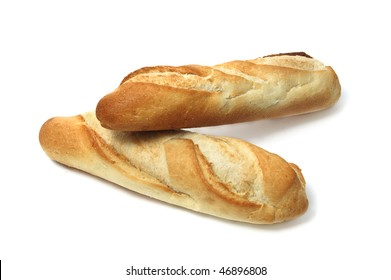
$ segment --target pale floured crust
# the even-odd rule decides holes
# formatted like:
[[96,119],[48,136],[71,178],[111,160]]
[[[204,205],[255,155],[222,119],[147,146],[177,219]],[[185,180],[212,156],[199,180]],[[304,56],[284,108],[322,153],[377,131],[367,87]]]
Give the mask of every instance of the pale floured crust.
[[318,111],[332,106],[340,97],[341,87],[337,76],[333,69],[310,57],[302,55],[284,55],[270,56],[244,61],[240,60],[228,62],[211,67],[198,65],[145,67],[133,72],[126,77],[115,91],[102,98],[97,105],[96,112],[98,118],[103,126],[110,129],[132,131],[164,130],[193,127],[210,126],[294,115]]
[[73,117],[59,117],[48,120],[42,127],[39,135],[41,146],[50,158],[65,165],[82,170],[142,194],[173,204],[204,213],[227,219],[258,224],[267,224],[280,222],[292,219],[304,213],[308,206],[305,190],[305,182],[300,170],[296,165],[287,163],[284,159],[251,144],[238,139],[223,137],[215,137],[184,131],[149,132],[119,132],[103,128],[92,112]]

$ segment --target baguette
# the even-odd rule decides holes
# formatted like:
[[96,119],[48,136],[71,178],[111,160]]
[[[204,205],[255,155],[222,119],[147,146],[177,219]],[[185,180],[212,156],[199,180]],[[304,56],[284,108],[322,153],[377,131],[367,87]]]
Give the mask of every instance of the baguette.
[[292,219],[304,213],[308,206],[305,190],[305,181],[300,170],[296,165],[288,163],[280,157],[239,139],[224,137],[214,137],[187,131],[135,132],[123,132],[106,129],[101,126],[94,113],[92,112],[72,117],[55,117],[44,123],[39,134],[40,145],[50,158],[64,165],[81,170],[115,183],[126,188],[153,198],[203,213],[231,220],[259,224],[268,224],[281,222]]
[[115,91],[101,98],[96,107],[96,114],[103,127],[115,130],[132,131],[142,131],[165,130],[196,127],[221,125],[268,118],[282,117],[318,111],[332,106],[340,97],[341,88],[337,75],[331,67],[327,66],[303,53],[292,53],[270,56],[244,61],[232,61],[211,67],[198,65],[189,65],[176,67],[168,66],[144,67],[126,76]]

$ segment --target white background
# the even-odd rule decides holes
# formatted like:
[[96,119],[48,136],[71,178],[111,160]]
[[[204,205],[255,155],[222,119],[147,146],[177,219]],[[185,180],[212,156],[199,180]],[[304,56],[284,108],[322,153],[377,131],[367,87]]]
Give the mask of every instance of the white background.
[[[390,22],[387,1],[137,1],[37,1],[1,1],[0,8],[1,176],[0,199],[0,255],[3,279],[137,279],[126,274],[126,268],[148,266],[156,268],[177,267],[218,269],[223,266],[266,266],[269,274],[264,277],[230,277],[217,274],[207,277],[186,277],[193,279],[390,279],[391,273],[389,269],[391,196],[390,169],[390,79]],[[335,107],[322,112],[282,119],[200,129],[206,133],[239,137],[280,155],[301,167],[306,178],[310,207],[305,215],[294,221],[272,226],[257,226],[227,221],[199,214],[152,200],[93,177],[61,166],[49,160],[41,149],[38,140],[39,127],[52,116],[69,116],[93,109],[100,98],[114,89],[126,74],[143,66],[162,65],[200,64],[211,65],[237,59],[250,59],[274,53],[304,51],[335,69],[342,83],[342,97]],[[150,276],[138,279],[164,279]]]

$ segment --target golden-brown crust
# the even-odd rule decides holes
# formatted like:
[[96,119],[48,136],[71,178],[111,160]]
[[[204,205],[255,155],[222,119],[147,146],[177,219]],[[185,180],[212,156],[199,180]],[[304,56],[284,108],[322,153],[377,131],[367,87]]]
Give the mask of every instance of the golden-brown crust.
[[[70,167],[82,170],[91,174],[105,179],[121,185],[121,182],[131,182],[137,188],[143,187],[144,194],[151,196],[151,193],[159,192],[163,196],[169,197],[178,194],[154,178],[132,166],[130,162],[122,155],[115,150],[99,136],[97,132],[87,125],[82,115],[70,117],[55,117],[50,119],[43,124],[40,130],[39,139],[41,146],[50,159]],[[109,179],[112,177],[119,181]]]
[[[192,125],[195,121],[210,122],[214,122],[214,111],[218,101],[216,93],[196,90],[188,90],[184,91],[180,89],[168,86],[159,85],[148,83],[136,82],[138,83],[126,83],[119,89],[118,94],[107,95],[106,97],[100,100],[95,113],[100,116],[102,126],[108,128],[116,128],[116,130],[127,130],[129,119],[131,119],[134,126],[139,128],[136,131],[150,130],[150,123],[162,123],[166,130],[179,128],[185,123],[185,126]],[[127,92],[134,93],[128,96]],[[163,105],[161,100],[165,100]],[[193,106],[188,106],[189,102]],[[145,104],[151,104],[149,107]]]
[[332,106],[339,98],[341,89],[337,75],[331,67],[325,66],[318,61],[302,54],[284,54],[243,61],[239,60],[228,62],[211,67],[198,65],[145,67],[135,71],[126,76],[116,90],[101,99],[96,108],[96,114],[102,125],[107,128],[116,130],[131,131],[166,130],[193,127],[210,126],[286,116],[318,111]]
[[[84,118],[80,115],[67,118],[58,117],[52,118],[45,122],[41,128],[39,135],[39,140],[41,145],[50,158],[57,161],[62,160],[65,165],[72,165],[72,158],[84,154],[86,148],[92,144],[88,135],[88,131],[84,125]],[[79,139],[79,141],[75,141],[75,139]]]
[[[82,170],[110,181],[129,189],[166,202],[204,213],[228,219],[259,224],[275,223],[292,219],[304,213],[308,206],[305,190],[305,182],[299,169],[281,158],[253,145],[237,139],[205,136],[199,134],[182,131],[147,133],[121,133],[102,128],[93,114],[83,114],[85,115],[66,118],[52,118],[42,126],[39,137],[42,147],[50,158],[68,166]],[[234,178],[226,168],[235,168]],[[234,151],[239,151],[244,155],[239,155]],[[219,164],[226,159],[227,163]]]

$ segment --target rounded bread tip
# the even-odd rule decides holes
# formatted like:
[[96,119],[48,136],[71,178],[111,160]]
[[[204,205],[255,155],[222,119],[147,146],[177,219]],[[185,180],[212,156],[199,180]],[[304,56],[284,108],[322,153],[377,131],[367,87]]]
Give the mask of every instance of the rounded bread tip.
[[55,140],[53,136],[54,136],[54,130],[56,129],[58,117],[53,117],[49,119],[41,126],[39,133],[39,141],[41,146],[44,150],[46,152],[48,148],[52,145]]
[[82,145],[81,147],[80,141],[76,141],[82,134],[80,133],[80,129],[83,126],[75,126],[75,123],[82,124],[84,123],[84,118],[80,115],[70,117],[54,117],[47,120],[41,127],[39,134],[39,141],[42,148],[49,157],[53,160],[62,162],[61,158],[65,157],[61,155],[70,156],[75,153],[78,154],[82,149]]
[[97,119],[100,123],[101,126],[107,129],[117,130],[121,130],[121,126],[117,124],[120,121],[121,117],[118,112],[122,110],[118,108],[117,107],[118,103],[120,104],[121,102],[117,102],[117,100],[112,100],[112,94],[108,94],[98,101],[95,111],[95,114]]
[[105,104],[106,102],[107,96],[106,96],[99,100],[99,101],[97,104],[95,111],[96,118],[99,120],[102,126],[103,127],[108,128],[110,128],[106,126],[104,120],[106,117],[107,113],[105,108],[106,108]]

